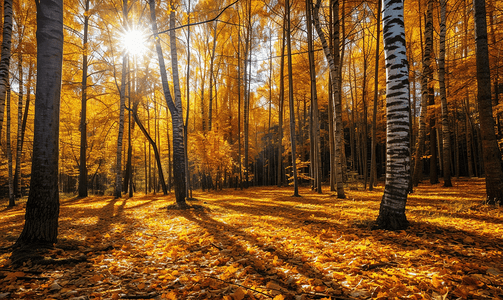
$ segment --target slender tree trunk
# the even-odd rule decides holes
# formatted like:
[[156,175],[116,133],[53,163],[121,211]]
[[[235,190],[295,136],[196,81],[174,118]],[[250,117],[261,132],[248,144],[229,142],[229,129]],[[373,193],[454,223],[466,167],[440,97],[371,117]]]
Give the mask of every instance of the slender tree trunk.
[[335,168],[335,152],[334,135],[329,133],[334,132],[334,128],[333,119],[334,121],[333,112],[333,104],[334,98],[332,90],[332,78],[329,74],[329,93],[328,91],[329,99],[328,107],[329,139],[329,149],[330,171],[330,191],[336,191]]
[[284,96],[285,92],[284,83],[284,59],[286,40],[286,16],[283,20],[282,41],[281,51],[280,66],[280,70],[279,105],[279,111],[278,118],[279,116],[278,125],[279,136],[278,141],[278,187],[281,187],[283,183],[283,176],[284,172],[283,163],[283,148],[282,144],[283,136],[283,129],[284,107]]
[[400,230],[409,227],[405,212],[410,176],[409,99],[408,66],[406,54],[403,12],[403,1],[389,0],[383,0],[383,37],[387,72],[386,103],[387,127],[386,152],[387,156],[386,165],[386,181],[384,193],[381,203],[378,217],[376,222],[378,228],[393,230]]
[[13,182],[13,169],[11,141],[11,99],[10,86],[7,86],[6,97],[6,111],[7,115],[6,134],[6,146],[8,165],[8,182],[9,198],[9,202],[8,207],[12,207],[15,206],[15,202]]
[[[190,49],[191,51],[190,42],[190,38],[191,30],[190,32],[190,25],[187,29],[187,58],[186,81],[186,117],[184,127],[185,152],[185,163],[186,185],[186,193],[189,199],[193,198],[192,197],[192,191],[190,178],[190,174],[188,154],[189,141],[188,140],[188,126],[189,122],[190,102],[190,84],[189,86],[190,78],[190,66],[191,58]],[[190,14],[191,2],[192,1],[188,0],[187,19],[187,24],[190,24]]]
[[365,49],[365,32],[363,32],[363,65],[362,103],[363,105],[363,118],[362,123],[363,127],[362,138],[363,174],[364,180],[364,188],[366,191],[369,170],[368,169],[368,152],[367,148],[368,140],[368,125],[367,102],[367,81],[366,77],[367,73],[368,58]]
[[428,0],[427,16],[425,26],[425,45],[423,55],[423,68],[421,78],[421,110],[419,118],[419,126],[418,135],[416,143],[416,149],[414,157],[414,173],[412,177],[414,187],[418,185],[420,179],[420,175],[422,171],[422,157],[424,149],[424,145],[426,140],[426,122],[428,106],[429,87],[430,83],[429,84],[430,75],[432,71],[430,66],[431,62],[431,54],[433,46],[433,20],[432,16],[433,8],[433,4],[432,0]]
[[249,84],[251,76],[251,47],[252,29],[251,0],[246,2],[248,6],[247,9],[248,21],[246,35],[245,39],[244,62],[244,106],[243,127],[244,133],[244,163],[245,187],[248,188],[249,184],[249,168],[250,170],[249,161],[249,125],[250,103],[250,96]]
[[379,64],[379,59],[380,37],[380,28],[381,16],[382,4],[381,0],[378,0],[377,17],[376,26],[377,30],[376,39],[375,64],[374,78],[374,94],[373,109],[372,130],[371,153],[371,167],[369,187],[369,191],[372,191],[377,182],[377,172],[376,147],[377,143],[376,139],[377,123],[377,115],[378,93],[378,86]]
[[313,186],[316,191],[321,194],[322,193],[321,176],[322,178],[321,170],[320,135],[319,114],[316,83],[316,68],[314,54],[312,32],[313,32],[312,25],[312,9],[311,0],[306,0],[306,18],[308,45],[310,71],[311,103],[311,116],[312,121],[311,132],[312,147],[311,154],[312,175],[315,180]]
[[297,170],[296,165],[296,140],[295,123],[294,102],[293,87],[292,64],[291,37],[290,38],[291,31],[290,8],[291,10],[290,0],[285,1],[286,19],[286,31],[287,45],[288,67],[289,96],[290,122],[290,137],[291,143],[292,165],[293,172],[294,192],[294,197],[299,197],[298,186]]
[[16,242],[12,260],[19,254],[16,250],[24,247],[31,249],[41,247],[50,247],[57,242],[58,228],[59,204],[58,175],[59,143],[59,121],[61,82],[63,50],[63,0],[42,0],[37,7],[37,81],[35,105],[35,113],[32,168],[30,190],[26,207],[25,222],[23,230]]
[[13,13],[12,8],[12,0],[4,0],[4,4],[3,8],[4,12],[3,19],[3,36],[1,53],[0,62],[0,145],[1,143],[1,137],[2,127],[4,116],[4,110],[6,93],[8,86],[9,68],[11,53],[12,22],[12,17]]
[[[241,91],[242,87],[241,80],[242,82],[241,73],[241,25],[238,28],[238,36],[237,65],[237,69],[238,75],[237,73],[238,85],[238,141],[238,160],[239,170],[238,168],[239,174],[239,188],[243,190],[242,173],[242,159],[241,128]],[[240,14],[238,14],[239,26],[241,23]]]
[[476,52],[477,74],[477,86],[478,88],[477,99],[479,107],[480,125],[480,132],[483,156],[483,160],[486,177],[486,183],[487,203],[494,205],[499,205],[503,204],[503,173],[501,163],[501,156],[495,132],[491,98],[491,87],[490,70],[488,50],[486,17],[485,0],[473,0],[474,10],[475,32]]
[[[17,149],[18,153],[22,154],[22,150],[24,142],[24,137],[26,129],[29,109],[31,97],[31,86],[33,69],[33,65],[30,59],[28,75],[28,83],[26,100],[22,123],[21,134],[18,143],[19,148]],[[16,166],[14,177],[14,183],[15,193],[18,195],[15,197],[21,197],[22,193],[21,186],[21,161],[18,168],[18,163]]]
[[[149,1],[152,24],[152,29],[153,33],[156,38],[156,48],[158,56],[162,81],[164,96],[171,114],[172,120],[173,148],[173,162],[175,196],[177,206],[183,208],[187,207],[186,200],[185,176],[184,141],[182,108],[178,74],[176,42],[175,30],[170,31],[170,43],[173,74],[175,101],[173,101],[169,88],[163,54],[157,29],[155,7],[155,0]],[[175,28],[175,14],[173,9],[170,15],[170,28]]]
[[148,133],[148,132],[141,122],[139,118],[137,113],[138,107],[138,102],[136,102],[133,107],[133,118],[136,123],[154,150],[155,158],[156,160],[159,177],[159,181],[160,181],[164,196],[168,194],[167,188],[164,177],[162,165],[159,152],[156,144],[153,139],[152,139]]
[[208,110],[209,114],[208,119],[208,130],[211,131],[212,129],[212,125],[213,103],[213,96],[214,76],[214,65],[215,55],[217,40],[217,24],[218,24],[215,20],[213,23],[213,43],[211,55],[210,60],[210,70],[209,78],[210,82],[209,87],[209,106]]
[[447,102],[445,82],[445,46],[446,24],[446,0],[440,0],[441,11],[440,30],[440,36],[439,63],[438,61],[439,69],[439,82],[442,113],[442,125],[443,147],[443,169],[444,187],[452,187],[451,176],[451,147],[449,123],[448,115],[449,115]]
[[[126,90],[126,77],[128,68],[127,67],[128,56],[125,52],[122,57],[123,60],[122,65],[121,86],[120,89],[120,103],[119,126],[117,143],[116,160],[116,173],[115,190],[114,194],[115,198],[120,198],[122,194],[122,148],[124,129],[124,117]],[[127,0],[123,0],[123,27],[128,29],[127,12]]]
[[339,93],[340,93],[339,88],[338,79],[340,75],[339,70],[339,31],[338,0],[333,0],[333,8],[335,25],[334,40],[334,58],[329,48],[323,31],[321,27],[318,14],[321,3],[321,0],[318,0],[313,10],[313,21],[324,50],[325,56],[329,63],[330,70],[332,77],[332,89],[334,93],[334,105],[333,110],[335,131],[334,129],[335,155],[335,171],[336,175],[337,197],[343,199],[346,197],[344,191],[342,175],[342,161],[341,163],[342,155],[343,142],[342,129],[342,110]]
[[[16,174],[19,176],[21,169],[22,143],[22,133],[23,129],[22,127],[23,105],[24,90],[23,69],[23,56],[22,51],[19,51],[18,56],[18,80],[19,84],[18,89],[19,89],[18,98],[18,116],[17,121],[18,125],[17,132],[16,156],[15,173],[13,183],[14,197],[20,197],[21,193],[20,191],[19,178],[16,178]],[[22,36],[22,34],[19,35]],[[21,44],[21,38],[20,41]]]
[[82,81],[81,90],[82,88],[81,109],[80,132],[81,133],[80,146],[79,179],[79,184],[78,189],[79,197],[88,197],[88,192],[87,179],[88,175],[86,151],[87,149],[87,121],[86,117],[87,111],[87,87],[88,59],[87,55],[88,51],[88,37],[89,15],[89,4],[90,0],[85,1],[84,23],[83,46]]

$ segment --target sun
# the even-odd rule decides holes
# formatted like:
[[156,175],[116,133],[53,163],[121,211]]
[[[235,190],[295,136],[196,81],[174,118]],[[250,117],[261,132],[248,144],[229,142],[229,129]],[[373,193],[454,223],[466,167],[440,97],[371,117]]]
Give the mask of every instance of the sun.
[[147,42],[148,35],[145,31],[138,28],[132,28],[122,33],[120,39],[122,47],[128,54],[136,56],[142,56],[148,51]]

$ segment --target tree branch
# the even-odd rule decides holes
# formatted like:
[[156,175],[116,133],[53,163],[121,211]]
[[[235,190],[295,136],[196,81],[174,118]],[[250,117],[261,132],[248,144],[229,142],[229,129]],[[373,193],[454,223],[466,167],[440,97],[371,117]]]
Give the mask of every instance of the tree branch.
[[237,0],[227,6],[221,11],[220,11],[218,15],[212,19],[194,23],[191,23],[176,27],[161,31],[156,34],[161,34],[169,32],[175,30],[181,29],[187,27],[199,25],[215,21],[216,20],[222,15],[224,11],[238,2],[240,0]]

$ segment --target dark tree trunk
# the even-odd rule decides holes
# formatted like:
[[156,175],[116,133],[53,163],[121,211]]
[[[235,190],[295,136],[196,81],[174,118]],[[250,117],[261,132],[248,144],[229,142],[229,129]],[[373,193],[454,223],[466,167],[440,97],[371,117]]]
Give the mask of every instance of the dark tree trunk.
[[486,184],[487,202],[490,204],[503,204],[503,173],[501,163],[501,154],[499,149],[495,132],[491,98],[491,87],[489,57],[488,53],[487,32],[486,17],[485,0],[473,0],[475,28],[476,52],[477,74],[478,92],[477,97],[479,108],[481,141],[482,147],[484,168],[486,173]]
[[12,7],[12,0],[4,0],[4,4],[3,29],[3,36],[1,53],[0,64],[0,145],[1,143],[1,137],[2,127],[4,116],[4,111],[6,95],[6,91],[8,87],[9,69],[11,54],[12,21],[13,12]]
[[88,36],[89,14],[89,0],[85,1],[84,23],[83,46],[83,60],[82,67],[83,65],[82,83],[81,88],[82,90],[81,107],[80,134],[81,132],[80,147],[79,179],[78,194],[79,192],[79,197],[88,197],[88,182],[87,180],[88,174],[86,154],[87,146],[87,122],[86,118],[87,106],[87,83],[88,63],[88,59],[87,55],[88,51]]
[[37,8],[37,83],[35,105],[35,116],[33,150],[33,155],[30,191],[26,207],[25,222],[23,230],[16,243],[18,247],[32,247],[43,246],[50,247],[57,242],[59,207],[59,192],[58,188],[59,120],[61,84],[63,49],[63,0],[41,0]]

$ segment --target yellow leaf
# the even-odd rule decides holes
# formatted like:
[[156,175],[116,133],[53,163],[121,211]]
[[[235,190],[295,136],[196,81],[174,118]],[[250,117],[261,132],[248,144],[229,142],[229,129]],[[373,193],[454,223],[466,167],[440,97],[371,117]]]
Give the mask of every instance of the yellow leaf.
[[163,294],[162,297],[164,299],[172,300],[176,300],[177,299],[176,297],[176,293],[172,291],[166,294]]
[[137,288],[138,286],[138,289],[143,290],[145,288],[145,284],[143,283],[139,283],[141,284],[138,284]]
[[232,295],[233,300],[241,300],[245,297],[246,293],[241,287],[237,289]]
[[438,276],[433,276],[432,280],[432,284],[435,288],[439,288],[442,287],[442,283],[439,279]]
[[284,300],[285,299],[283,295],[280,294],[276,296],[272,299],[275,300]]

